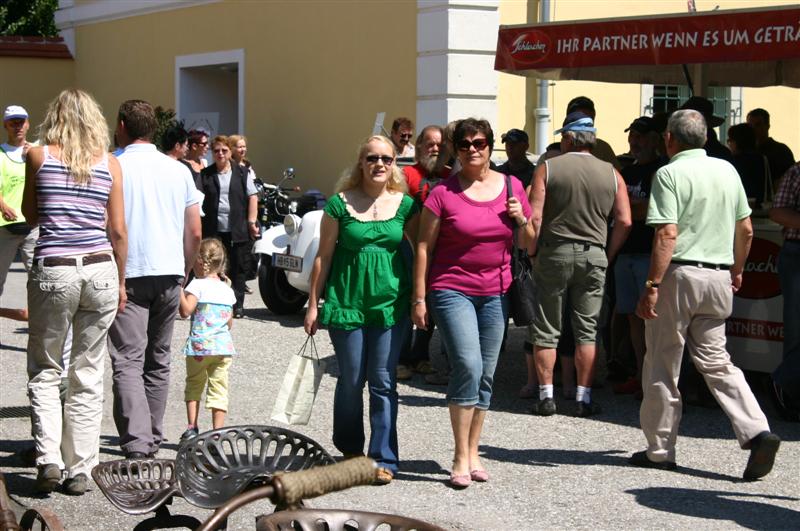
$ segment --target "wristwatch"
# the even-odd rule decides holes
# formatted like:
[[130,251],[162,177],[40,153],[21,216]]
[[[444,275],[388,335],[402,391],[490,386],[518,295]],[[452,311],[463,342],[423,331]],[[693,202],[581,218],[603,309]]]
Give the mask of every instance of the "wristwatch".
[[660,285],[660,283],[648,279],[645,283],[645,288],[655,288],[657,289]]
[[524,218],[523,216],[523,222],[517,221],[517,225],[520,227],[524,227],[528,222],[527,218]]

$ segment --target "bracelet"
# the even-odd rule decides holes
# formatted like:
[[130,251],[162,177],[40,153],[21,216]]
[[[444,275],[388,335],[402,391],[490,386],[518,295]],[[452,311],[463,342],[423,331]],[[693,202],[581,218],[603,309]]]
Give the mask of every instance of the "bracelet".
[[255,221],[248,221],[248,225],[255,226],[257,225],[257,222]]
[[413,301],[412,304],[414,306],[425,303],[425,299],[423,298],[418,298]]
[[522,222],[517,221],[518,226],[521,227],[525,226],[528,222],[528,219],[524,217],[523,218]]

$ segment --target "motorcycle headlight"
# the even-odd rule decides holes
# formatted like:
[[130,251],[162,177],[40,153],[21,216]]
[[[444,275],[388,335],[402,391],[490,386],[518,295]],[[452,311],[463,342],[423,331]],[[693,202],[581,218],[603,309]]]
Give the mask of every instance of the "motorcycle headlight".
[[287,215],[284,219],[283,224],[287,235],[291,236],[300,230],[300,218],[295,215]]

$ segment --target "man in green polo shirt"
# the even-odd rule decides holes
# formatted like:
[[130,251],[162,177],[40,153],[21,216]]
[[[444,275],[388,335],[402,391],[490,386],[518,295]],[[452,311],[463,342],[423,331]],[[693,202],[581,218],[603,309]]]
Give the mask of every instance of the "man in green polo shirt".
[[7,133],[8,141],[0,145],[0,296],[3,292],[3,288],[9,268],[19,248],[26,269],[30,269],[35,243],[38,236],[38,229],[32,230],[26,223],[21,211],[22,198],[25,180],[25,166],[24,157],[30,145],[25,138],[29,129],[28,114],[22,106],[12,105],[4,110],[3,125]]
[[769,431],[769,425],[741,371],[732,364],[726,350],[725,321],[732,311],[733,295],[741,286],[743,270],[753,235],[746,195],[735,167],[723,160],[709,157],[703,149],[706,139],[706,121],[698,111],[678,110],[670,117],[665,138],[670,163],[658,170],[654,176],[646,223],[656,229],[648,277],[636,313],[646,321],[645,336],[647,352],[643,368],[643,400],[639,418],[648,444],[647,450],[634,453],[629,460],[631,465],[674,471],[677,436],[682,406],[677,386],[683,351],[686,344],[695,365],[706,381],[712,394],[729,418],[740,446],[751,451],[743,476],[747,481],[763,477],[771,471],[781,439]]

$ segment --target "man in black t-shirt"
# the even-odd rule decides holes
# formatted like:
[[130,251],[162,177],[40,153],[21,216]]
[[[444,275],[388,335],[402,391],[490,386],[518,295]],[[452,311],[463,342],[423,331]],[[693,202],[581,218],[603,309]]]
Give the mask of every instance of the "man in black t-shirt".
[[753,127],[756,135],[757,151],[767,158],[774,190],[777,190],[778,182],[784,174],[795,162],[794,156],[791,150],[787,145],[777,141],[769,136],[770,122],[770,115],[765,109],[757,108],[750,111],[747,115],[747,123]]
[[613,386],[616,393],[632,394],[641,393],[641,376],[642,362],[645,354],[644,321],[635,315],[636,305],[644,288],[648,273],[654,233],[653,229],[645,225],[652,178],[655,172],[669,161],[658,152],[661,145],[660,133],[657,122],[651,117],[643,116],[634,120],[627,129],[630,152],[635,162],[622,169],[621,174],[626,184],[630,201],[633,224],[631,231],[617,258],[614,271],[616,284],[616,313],[628,316],[632,344],[636,356],[637,374],[626,382]]

